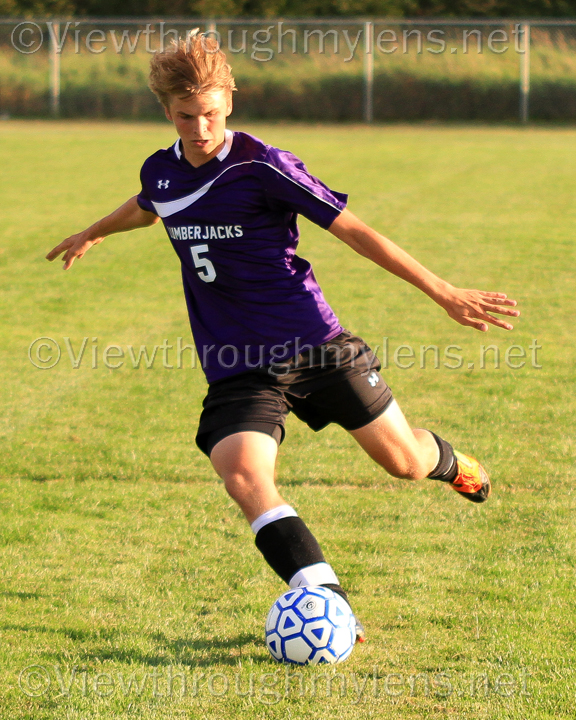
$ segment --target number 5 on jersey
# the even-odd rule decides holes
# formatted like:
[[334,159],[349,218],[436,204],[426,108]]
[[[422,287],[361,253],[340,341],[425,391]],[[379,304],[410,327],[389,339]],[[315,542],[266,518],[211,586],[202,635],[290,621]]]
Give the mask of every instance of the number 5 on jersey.
[[206,253],[210,250],[207,244],[203,244],[201,245],[191,246],[190,249],[195,268],[198,270],[197,275],[205,282],[213,282],[216,277],[216,272],[213,263],[207,257],[200,257],[201,253]]

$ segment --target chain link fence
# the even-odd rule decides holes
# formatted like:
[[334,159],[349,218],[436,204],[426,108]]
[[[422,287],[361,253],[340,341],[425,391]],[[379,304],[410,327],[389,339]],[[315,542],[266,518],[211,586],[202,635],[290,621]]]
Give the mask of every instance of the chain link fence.
[[576,121],[576,21],[437,21],[376,19],[356,20],[218,20],[194,19],[134,20],[110,19],[28,20],[0,19],[0,117],[66,117],[152,119],[163,117],[162,110],[147,86],[148,65],[152,53],[197,27],[217,40],[232,66],[239,91],[235,96],[235,117],[261,120],[344,121],[452,120],[463,121]]

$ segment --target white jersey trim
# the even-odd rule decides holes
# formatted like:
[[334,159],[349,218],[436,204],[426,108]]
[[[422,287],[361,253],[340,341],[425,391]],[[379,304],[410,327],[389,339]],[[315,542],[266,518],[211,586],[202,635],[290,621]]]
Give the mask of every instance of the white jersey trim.
[[253,161],[246,161],[246,162],[234,164],[226,168],[213,179],[193,193],[177,200],[161,203],[152,201],[157,214],[162,218],[168,217],[190,206],[207,193],[216,180],[220,178],[226,171],[238,166],[251,163]]
[[233,141],[233,132],[227,128],[225,131],[225,144],[223,148],[217,155],[218,160],[222,162],[227,157],[231,150]]
[[[233,132],[227,128],[225,131],[225,143],[223,148],[216,156],[221,162],[227,157],[232,147],[233,139]],[[180,160],[182,156],[182,153],[180,149],[180,138],[178,138],[173,146],[174,151],[178,159]]]
[[[213,179],[193,193],[176,200],[162,203],[151,201],[155,209],[158,216],[162,218],[168,217],[190,206],[207,193],[213,184],[227,171],[231,169],[242,165],[256,163],[268,166],[284,177],[292,182],[302,189],[308,192],[320,201],[339,211],[338,206],[318,196],[310,189],[291,178],[272,164],[256,160],[250,160],[231,165],[226,168]],[[220,154],[222,154],[227,148],[225,147]],[[174,145],[175,151],[180,152]],[[228,148],[226,155],[231,151]]]
[[271,168],[287,179],[295,184],[302,189],[307,191],[317,199],[335,209],[340,211],[340,208],[336,205],[322,198],[317,195],[309,188],[303,185],[289,176],[284,173],[275,166],[267,162],[254,160],[253,162],[265,165]]

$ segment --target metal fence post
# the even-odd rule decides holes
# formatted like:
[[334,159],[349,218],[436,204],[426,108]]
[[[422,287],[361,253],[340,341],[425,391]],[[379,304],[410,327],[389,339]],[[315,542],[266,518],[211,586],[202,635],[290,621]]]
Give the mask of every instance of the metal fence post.
[[364,68],[364,121],[367,123],[373,123],[373,91],[374,71],[373,22],[365,22],[364,29],[364,43],[365,47]]
[[54,22],[52,26],[50,49],[50,90],[51,112],[54,117],[58,117],[60,113],[60,54],[58,50],[58,46],[60,35],[60,23]]
[[524,49],[520,61],[520,121],[527,124],[529,117],[529,104],[530,82],[530,25],[524,22],[521,27],[521,32],[523,35],[523,45]]

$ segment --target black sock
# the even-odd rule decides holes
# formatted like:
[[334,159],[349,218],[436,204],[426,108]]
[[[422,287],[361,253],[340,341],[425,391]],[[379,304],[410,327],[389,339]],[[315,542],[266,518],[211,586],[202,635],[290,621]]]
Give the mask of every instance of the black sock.
[[[298,572],[308,566],[326,562],[321,549],[317,541],[300,517],[285,517],[267,524],[258,531],[255,539],[256,545],[272,569],[288,584],[291,578]],[[340,595],[348,602],[346,594],[339,584],[333,583],[322,583],[322,586],[327,587]]]
[[430,431],[438,446],[439,450],[439,460],[437,465],[434,469],[427,477],[431,479],[437,479],[444,482],[451,482],[456,479],[458,472],[457,462],[451,445],[446,441]]
[[302,568],[313,564],[325,562],[325,558],[317,541],[300,517],[286,517],[272,522],[261,528],[256,535],[255,542],[257,547],[273,570],[288,584],[291,578]]

